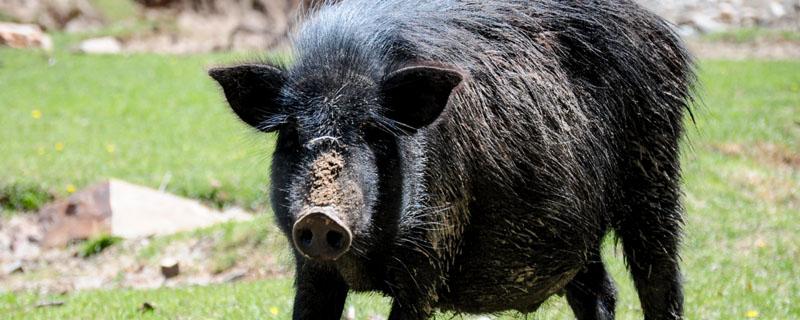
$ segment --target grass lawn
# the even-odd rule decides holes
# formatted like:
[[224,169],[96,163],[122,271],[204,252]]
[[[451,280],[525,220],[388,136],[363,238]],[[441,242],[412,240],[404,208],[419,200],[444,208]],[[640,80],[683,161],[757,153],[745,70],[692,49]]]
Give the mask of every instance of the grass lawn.
[[[231,115],[214,83],[205,75],[205,67],[236,58],[230,56],[208,55],[169,57],[153,55],[109,56],[82,56],[57,51],[52,59],[40,54],[1,49],[0,60],[0,185],[34,184],[61,196],[104,177],[115,177],[156,188],[164,183],[169,191],[193,197],[208,198],[263,208],[272,136],[253,134]],[[683,158],[686,186],[687,234],[683,252],[687,316],[692,319],[732,319],[754,317],[765,319],[800,318],[800,223],[800,66],[800,62],[704,61],[700,64],[704,107],[695,109],[696,126],[691,124]],[[5,318],[224,318],[289,318],[292,295],[290,278],[265,281],[198,287],[145,290],[88,291],[61,296],[40,297],[30,294],[0,294],[0,314]],[[637,298],[617,250],[609,244],[605,255],[620,291],[618,309],[620,319],[642,318]],[[354,294],[348,304],[356,307],[358,318],[387,313],[388,299]],[[570,319],[572,315],[563,299],[555,297],[533,319]],[[63,301],[60,307],[34,308],[39,301]],[[153,303],[155,310],[142,314],[138,310],[143,302]],[[509,313],[500,317],[514,318],[520,315]]]
[[207,67],[233,58],[212,55],[172,57],[153,55],[119,56],[86,56],[58,52],[51,58],[41,54],[3,50],[0,54],[0,105],[3,111],[0,115],[0,185],[21,184],[35,184],[60,196],[105,177],[115,177],[153,187],[165,185],[167,190],[187,196],[237,202],[248,207],[263,203],[272,137],[254,134],[238,122],[228,110],[218,89],[205,72]]

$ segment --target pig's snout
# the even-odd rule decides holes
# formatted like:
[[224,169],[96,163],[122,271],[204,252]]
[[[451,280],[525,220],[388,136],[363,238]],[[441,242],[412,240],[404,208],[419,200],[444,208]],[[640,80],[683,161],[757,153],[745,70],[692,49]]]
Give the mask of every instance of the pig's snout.
[[352,240],[352,232],[337,218],[335,209],[331,207],[315,207],[304,211],[294,224],[292,232],[294,245],[302,254],[311,259],[323,261],[330,261],[335,260],[341,256],[349,250]]

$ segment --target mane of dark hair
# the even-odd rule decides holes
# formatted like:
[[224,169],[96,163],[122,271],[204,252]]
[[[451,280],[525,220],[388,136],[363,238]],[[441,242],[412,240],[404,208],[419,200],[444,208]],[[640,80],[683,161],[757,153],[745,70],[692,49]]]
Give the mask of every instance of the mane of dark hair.
[[[438,159],[436,150],[428,153],[428,173],[436,177],[467,178],[472,168],[494,168],[481,174],[497,181],[506,181],[511,192],[521,173],[534,173],[542,180],[540,194],[559,194],[564,201],[581,201],[573,203],[531,204],[540,210],[569,212],[603,204],[591,202],[592,195],[604,194],[585,187],[609,189],[613,176],[619,173],[621,156],[634,146],[624,145],[652,135],[661,135],[665,145],[653,140],[653,150],[678,147],[668,141],[682,132],[681,117],[691,103],[691,88],[694,78],[691,58],[667,23],[630,1],[564,1],[546,0],[528,1],[462,0],[425,1],[421,0],[395,1],[351,0],[322,6],[294,37],[295,62],[292,73],[331,72],[361,74],[379,83],[386,74],[402,66],[417,63],[435,63],[457,67],[469,74],[467,84],[453,96],[443,121],[419,139],[439,141],[428,145],[449,146],[437,154],[458,155]],[[456,172],[440,173],[453,170],[451,163],[436,163],[451,158],[468,159]],[[445,193],[462,193],[462,190],[439,190]],[[666,132],[648,132],[655,128]],[[465,181],[447,186],[464,185]]]

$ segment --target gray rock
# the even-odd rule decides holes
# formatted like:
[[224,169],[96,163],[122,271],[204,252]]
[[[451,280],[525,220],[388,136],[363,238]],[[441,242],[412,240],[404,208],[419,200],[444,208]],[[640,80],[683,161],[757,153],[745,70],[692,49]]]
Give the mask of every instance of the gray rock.
[[221,277],[221,282],[227,283],[239,281],[247,275],[247,269],[243,269],[239,268],[241,269],[235,269],[227,273]]
[[53,221],[52,226],[48,228],[42,242],[45,247],[65,246],[69,241],[86,239],[102,234],[110,234],[128,239],[159,235],[165,235],[209,226],[217,223],[234,220],[239,221],[248,220],[252,217],[241,210],[231,209],[224,213],[205,207],[197,201],[180,197],[156,190],[116,180],[110,180],[83,189],[64,200],[57,201],[47,205],[40,212],[40,216]]
[[7,275],[8,275],[19,272],[24,272],[22,261],[18,260],[13,262],[3,265],[2,270],[2,274]]
[[82,41],[78,46],[77,49],[78,52],[89,54],[116,54],[122,52],[122,44],[116,38],[112,37],[102,37],[98,38],[95,38]]
[[701,33],[711,33],[723,31],[726,27],[724,25],[716,21],[708,15],[697,13],[692,16],[690,21],[693,26],[697,28]]
[[780,18],[786,15],[788,13],[787,12],[785,8],[781,3],[774,1],[773,1],[769,3],[769,4],[770,13],[775,17]]
[[53,46],[51,38],[40,29],[37,25],[0,22],[0,46],[8,46],[14,48],[40,48],[50,52]]

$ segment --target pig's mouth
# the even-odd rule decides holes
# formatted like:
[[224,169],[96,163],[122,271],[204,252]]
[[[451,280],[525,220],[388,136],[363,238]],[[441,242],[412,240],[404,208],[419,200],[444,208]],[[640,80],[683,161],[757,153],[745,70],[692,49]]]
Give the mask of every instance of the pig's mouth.
[[321,262],[330,262],[338,259],[350,250],[352,243],[353,235],[351,230],[340,220],[334,207],[328,206],[323,207],[311,207],[303,210],[294,224],[292,230],[292,237],[295,248],[304,256],[309,259]]

